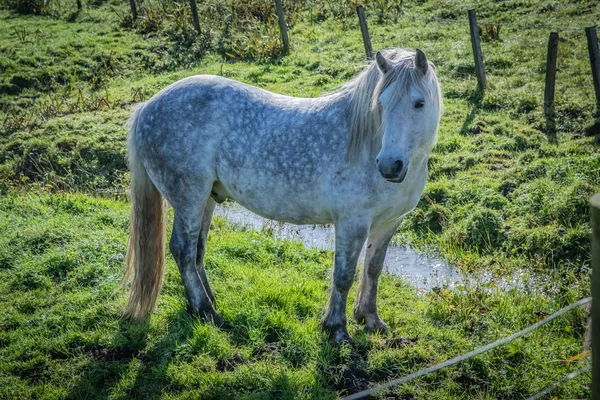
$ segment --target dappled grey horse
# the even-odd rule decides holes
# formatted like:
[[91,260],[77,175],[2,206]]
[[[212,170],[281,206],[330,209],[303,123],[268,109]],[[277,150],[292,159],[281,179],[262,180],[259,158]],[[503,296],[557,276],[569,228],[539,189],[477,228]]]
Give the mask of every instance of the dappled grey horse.
[[368,243],[360,286],[354,309],[355,318],[370,330],[386,330],[387,326],[378,315],[376,305],[377,287],[387,247],[403,216],[416,206],[425,185],[429,153],[436,139],[442,104],[441,93],[433,66],[422,51],[390,50],[376,55],[376,61],[336,91],[317,98],[297,98],[275,94],[243,83],[216,76],[193,76],[170,85],[145,103],[138,105],[132,115],[128,144],[131,179],[132,210],[125,279],[131,281],[131,289],[124,314],[135,319],[145,319],[153,309],[162,284],[165,242],[165,198],[174,210],[174,226],[169,248],[178,266],[185,288],[189,311],[218,325],[225,323],[214,307],[215,301],[203,265],[207,236],[215,204],[230,198],[263,217],[298,224],[335,224],[335,258],[329,301],[321,324],[337,342],[351,339],[346,328],[346,307],[348,292],[354,280],[358,258],[366,239]]

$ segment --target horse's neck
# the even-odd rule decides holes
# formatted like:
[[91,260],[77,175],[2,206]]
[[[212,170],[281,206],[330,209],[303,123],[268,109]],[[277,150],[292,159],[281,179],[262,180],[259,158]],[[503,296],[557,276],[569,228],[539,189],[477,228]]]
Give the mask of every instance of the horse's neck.
[[350,109],[351,101],[351,96],[347,93],[334,93],[327,96],[318,98],[314,105],[318,113],[327,116],[323,119],[330,126],[325,128],[328,134],[339,135],[339,139],[338,143],[343,144],[346,148],[350,139],[352,122],[348,110]]

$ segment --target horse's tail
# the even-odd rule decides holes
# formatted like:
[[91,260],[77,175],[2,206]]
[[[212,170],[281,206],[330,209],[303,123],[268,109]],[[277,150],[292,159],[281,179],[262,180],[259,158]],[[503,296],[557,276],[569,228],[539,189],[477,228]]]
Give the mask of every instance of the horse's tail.
[[131,280],[131,289],[123,312],[123,316],[138,320],[142,320],[148,317],[154,308],[162,285],[165,253],[165,203],[161,195],[150,179],[146,170],[137,154],[135,135],[139,114],[143,107],[143,103],[137,105],[129,120],[130,127],[127,145],[129,156],[129,165],[131,177],[130,192],[132,206],[130,220],[130,235],[128,239],[123,284]]

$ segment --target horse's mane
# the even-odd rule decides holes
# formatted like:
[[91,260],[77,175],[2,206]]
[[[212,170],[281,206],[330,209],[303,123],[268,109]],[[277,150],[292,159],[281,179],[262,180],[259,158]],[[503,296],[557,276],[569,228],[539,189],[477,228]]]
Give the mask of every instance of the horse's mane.
[[383,77],[375,61],[371,62],[366,68],[350,81],[341,86],[333,95],[346,95],[350,97],[348,112],[351,123],[351,131],[347,155],[347,159],[358,159],[366,142],[375,143],[373,139],[380,138],[382,122],[381,115],[381,107],[378,100],[380,95],[392,82],[397,81],[400,89],[393,94],[392,102],[396,102],[407,91],[409,84],[415,85],[421,90],[432,97],[440,114],[442,106],[442,98],[433,64],[429,63],[430,67],[425,77],[419,76],[414,64],[415,52],[410,50],[402,49],[391,49],[381,51],[392,67]]

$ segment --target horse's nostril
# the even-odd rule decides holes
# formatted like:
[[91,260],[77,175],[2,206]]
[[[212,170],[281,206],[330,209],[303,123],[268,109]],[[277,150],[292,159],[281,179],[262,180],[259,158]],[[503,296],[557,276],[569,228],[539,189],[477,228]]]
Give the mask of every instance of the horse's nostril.
[[376,162],[377,163],[379,163],[379,159],[377,157]]
[[401,160],[396,160],[395,163],[395,169],[396,173],[398,173],[402,171],[403,167],[403,161]]

